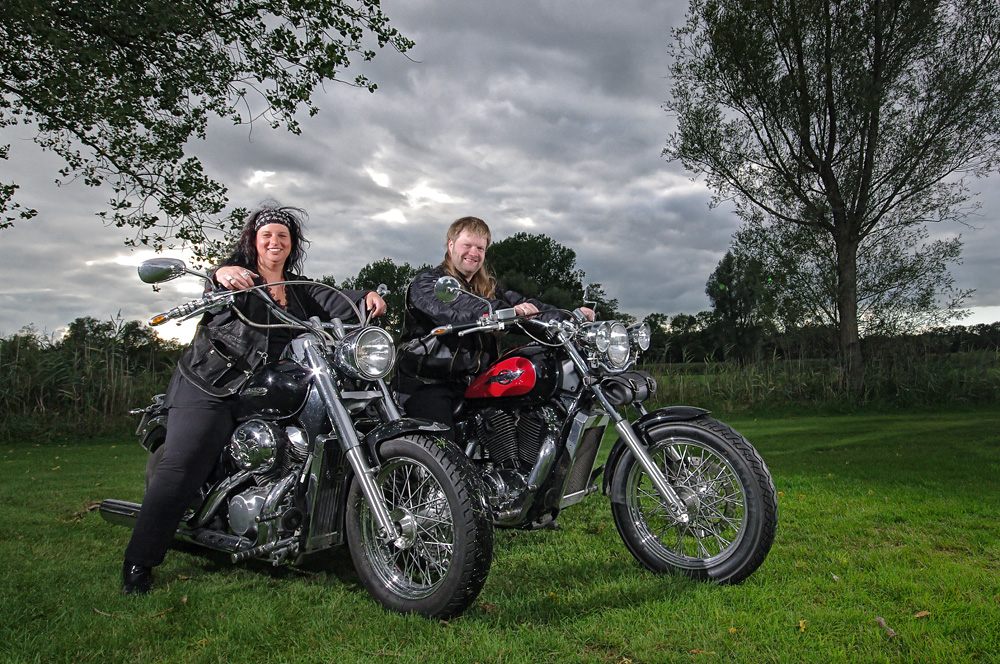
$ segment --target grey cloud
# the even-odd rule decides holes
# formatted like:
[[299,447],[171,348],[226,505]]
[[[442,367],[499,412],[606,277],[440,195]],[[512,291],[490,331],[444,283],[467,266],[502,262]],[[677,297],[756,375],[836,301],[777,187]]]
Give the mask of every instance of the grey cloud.
[[[668,93],[669,28],[682,25],[685,6],[652,1],[560,3],[544,2],[471,3],[461,0],[386,3],[395,26],[418,43],[408,58],[388,51],[356,67],[379,83],[376,94],[334,83],[316,97],[320,114],[301,118],[302,135],[213,121],[207,141],[192,144],[211,175],[228,184],[231,205],[252,207],[268,196],[308,210],[311,245],[305,273],[344,279],[368,263],[386,257],[413,265],[440,261],[447,223],[472,213],[489,221],[497,240],[522,230],[548,235],[576,251],[579,266],[630,314],[697,312],[709,307],[703,288],[739,224],[729,208],[708,209],[709,191],[694,183],[678,164],[668,164],[659,156],[674,121],[660,108]],[[105,192],[76,185],[57,189],[50,184],[59,165],[50,156],[21,152],[15,143],[11,162],[0,162],[0,169],[15,169],[27,203],[40,208],[40,218],[1,233],[0,334],[9,334],[28,322],[53,330],[82,315],[146,318],[189,297],[171,286],[156,294],[137,281],[133,267],[115,263],[83,264],[129,253],[121,245],[123,231],[103,227],[93,214],[104,207]],[[977,287],[976,303],[1000,305],[1000,291],[994,283],[998,195],[984,194],[983,231],[966,232],[965,264],[953,270],[961,288]],[[438,194],[414,198],[418,185]],[[274,173],[270,178],[253,177],[257,171]],[[394,210],[405,222],[384,216]],[[14,179],[6,170],[0,181]]]

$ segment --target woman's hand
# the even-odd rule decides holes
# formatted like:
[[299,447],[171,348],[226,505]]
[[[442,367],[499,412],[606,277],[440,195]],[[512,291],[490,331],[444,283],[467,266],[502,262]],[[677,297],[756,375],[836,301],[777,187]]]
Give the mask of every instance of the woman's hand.
[[385,313],[387,306],[383,298],[373,291],[370,291],[365,296],[365,308],[368,313],[369,317],[376,317]]
[[578,309],[586,318],[589,322],[593,322],[595,320],[596,316],[595,312],[591,309],[587,307],[579,307]]
[[252,287],[255,284],[253,280],[259,276],[248,269],[237,266],[225,266],[219,268],[214,275],[215,282],[230,290],[240,290]]

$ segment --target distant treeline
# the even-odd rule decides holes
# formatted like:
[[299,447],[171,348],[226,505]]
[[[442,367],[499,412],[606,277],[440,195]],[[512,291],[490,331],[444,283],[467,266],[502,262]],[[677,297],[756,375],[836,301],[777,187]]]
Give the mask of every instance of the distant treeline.
[[[837,350],[837,329],[833,326],[806,326],[782,332],[772,332],[751,328],[735,330],[708,310],[695,315],[681,314],[671,317],[653,313],[645,319],[652,327],[652,343],[645,356],[646,362],[675,363],[736,360],[752,362],[777,358],[791,360],[832,358]],[[1000,322],[968,326],[956,325],[932,328],[918,334],[872,335],[862,338],[862,352],[868,363],[877,362],[896,353],[943,354],[971,351],[997,351],[1000,347]]]
[[[865,389],[859,394],[848,394],[829,351],[831,330],[816,328],[762,340],[757,357],[743,357],[714,338],[711,325],[683,325],[684,319],[654,328],[653,343],[642,364],[657,377],[660,386],[656,404],[684,403],[728,411],[807,404],[829,404],[848,407],[867,404],[907,407],[996,402],[1000,397],[1000,323],[936,328],[920,334],[865,339],[865,351],[868,367]],[[143,323],[115,319],[103,322],[87,316],[71,322],[66,333],[58,339],[29,327],[0,340],[0,439],[23,435],[38,435],[40,427],[55,432],[94,431],[110,424],[120,427],[129,409],[147,405],[151,395],[163,391],[184,346],[161,339]]]

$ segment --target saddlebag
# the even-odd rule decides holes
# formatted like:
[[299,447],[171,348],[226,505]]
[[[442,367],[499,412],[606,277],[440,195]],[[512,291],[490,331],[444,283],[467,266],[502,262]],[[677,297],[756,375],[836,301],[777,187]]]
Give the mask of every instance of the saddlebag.
[[605,377],[600,384],[605,395],[614,406],[621,406],[631,403],[644,401],[656,393],[657,385],[655,378],[649,373],[644,371],[635,370]]

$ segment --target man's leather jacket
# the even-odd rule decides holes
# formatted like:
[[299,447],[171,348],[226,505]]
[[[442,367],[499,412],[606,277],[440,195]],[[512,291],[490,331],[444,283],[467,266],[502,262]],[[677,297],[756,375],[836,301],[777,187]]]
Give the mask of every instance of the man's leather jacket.
[[[475,297],[461,296],[450,303],[441,302],[434,296],[434,287],[437,280],[448,273],[441,266],[420,272],[410,283],[407,290],[403,330],[398,355],[397,371],[403,375],[427,383],[468,383],[498,358],[498,345],[495,335],[487,333],[468,334],[460,337],[455,334],[428,336],[431,330],[439,326],[469,322],[489,313],[489,305]],[[498,286],[495,299],[490,300],[494,311],[527,302],[534,304],[541,311],[552,311],[554,307],[512,291],[502,290]],[[464,290],[471,290],[467,281],[458,278]]]

